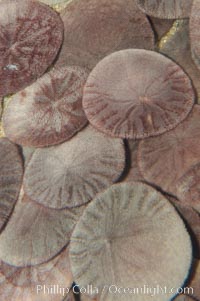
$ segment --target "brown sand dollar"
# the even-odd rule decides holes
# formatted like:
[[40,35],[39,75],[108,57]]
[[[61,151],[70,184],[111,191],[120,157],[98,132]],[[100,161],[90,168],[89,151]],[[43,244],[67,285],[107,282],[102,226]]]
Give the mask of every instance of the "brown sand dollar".
[[73,280],[70,265],[68,252],[68,248],[65,248],[60,254],[50,261],[41,265],[25,267],[21,268],[8,265],[2,261],[0,261],[0,274],[5,277],[0,286],[0,295],[2,300],[25,301],[61,301],[66,291],[70,290]]
[[62,66],[62,64],[83,66],[92,69],[102,58],[111,53],[118,50],[130,48],[150,49],[154,49],[154,35],[149,22],[144,14],[139,9],[133,0],[80,0],[76,0],[71,2],[61,14],[64,25],[64,41],[57,64]]
[[158,18],[169,19],[185,18],[190,16],[190,13],[192,5],[192,0],[136,0],[138,4],[142,11],[148,15],[153,16]]
[[92,125],[101,131],[115,137],[130,138],[144,138],[161,134],[173,128],[186,118],[192,107],[194,102],[194,92],[190,80],[181,68],[171,60],[155,52],[144,50],[133,50],[123,50],[112,54],[103,59],[91,72],[84,87],[83,106],[88,119]]
[[200,45],[199,40],[200,34],[198,29],[200,22],[200,0],[193,0],[193,4],[190,17],[190,39],[191,45],[192,57],[195,63],[200,70]]
[[88,74],[83,68],[74,66],[75,67],[63,67],[58,69],[54,69],[39,79],[33,84],[24,90],[19,92],[13,97],[6,110],[3,117],[3,124],[6,135],[11,140],[21,145],[33,147],[42,147],[57,144],[69,139],[78,131],[86,125],[87,121],[85,114],[82,107],[82,101],[83,87],[86,81]]
[[189,205],[195,209],[200,213],[200,163],[198,163],[190,168],[182,177],[180,177],[175,184],[175,193],[180,200],[185,202]]
[[23,267],[40,264],[48,261],[58,254],[69,242],[71,234],[76,223],[85,208],[84,206],[69,210],[69,209],[60,211],[43,207],[32,201],[21,191],[20,199],[18,200],[13,213],[0,237],[0,257],[5,263],[19,267]]
[[0,231],[8,220],[9,217],[17,200],[20,190],[22,182],[23,172],[23,164],[21,155],[17,146],[11,142],[6,138],[1,138],[0,141]]
[[[175,287],[180,287],[187,276],[191,262],[191,244],[189,236],[181,219],[172,205],[159,193],[154,189],[147,185],[135,182],[130,184],[126,183],[113,185],[103,193],[98,195],[87,207],[77,224],[72,235],[70,245],[70,259],[72,272],[74,279],[79,285],[84,287],[89,284],[99,289],[99,296],[100,300],[110,301],[115,300],[135,300],[133,301],[153,300],[150,295],[141,295],[112,293],[106,289],[102,290],[104,286],[114,285],[125,288],[130,287],[134,282],[134,287],[143,287],[144,283],[148,283],[149,287],[153,287],[158,282],[160,286]],[[172,296],[159,294],[154,296],[154,300],[158,301],[167,301]],[[98,293],[93,290],[94,296]]]
[[117,181],[123,171],[125,163],[125,151],[122,139],[113,139],[108,137],[89,126],[80,132],[69,141],[57,146],[46,149],[40,149],[35,151],[27,167],[24,178],[24,187],[27,194],[35,201],[45,206],[58,209],[69,207],[79,206],[86,203],[94,198],[97,193],[105,189]]
[[186,120],[185,120],[174,129],[158,137],[155,137],[141,141],[139,145],[138,158],[138,162],[140,170],[145,180],[160,187],[167,192],[175,193],[175,183],[192,165],[198,163],[200,160],[200,145],[199,141],[200,137],[200,106],[195,104],[194,108]]
[[49,66],[54,60],[60,48],[63,38],[63,25],[59,15],[48,6],[37,1],[15,0],[16,1],[8,0],[0,2],[0,76],[1,87],[0,88],[0,95],[5,95],[14,93],[25,87],[36,80],[40,76],[44,73]]

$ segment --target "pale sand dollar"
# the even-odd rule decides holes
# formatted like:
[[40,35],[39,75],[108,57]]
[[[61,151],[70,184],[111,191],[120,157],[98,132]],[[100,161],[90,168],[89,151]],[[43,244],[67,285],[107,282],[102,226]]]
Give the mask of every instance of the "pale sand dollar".
[[15,204],[18,198],[22,182],[23,174],[23,163],[18,146],[9,141],[7,138],[0,138],[0,231],[2,230],[9,218]]
[[[135,182],[130,184],[126,183],[120,184],[116,184],[97,196],[87,207],[77,224],[73,232],[71,239],[69,252],[72,272],[75,282],[81,286],[92,285],[94,294],[92,294],[93,298],[98,293],[93,289],[98,287],[99,293],[98,299],[106,301],[119,300],[121,301],[126,300],[143,301],[152,300],[151,295],[109,293],[107,289],[102,290],[105,284],[108,287],[113,284],[121,288],[132,287],[143,287],[146,282],[151,288],[156,284],[169,287],[181,287],[189,272],[192,256],[191,244],[189,235],[182,220],[170,202],[154,189],[145,184]],[[158,294],[154,296],[154,300],[159,301],[168,301],[171,296]]]
[[[8,301],[61,301],[65,291],[71,287],[73,280],[70,265],[68,252],[68,248],[64,248],[62,252],[50,261],[41,265],[24,267],[22,268],[9,265],[0,260],[0,274],[5,277],[3,281],[0,281],[0,292],[1,300]],[[72,299],[66,300],[71,301],[75,299]]]
[[58,254],[69,242],[72,231],[75,225],[85,208],[84,206],[72,209],[68,209],[60,211],[44,207],[32,201],[26,196],[22,189],[20,197],[16,205],[13,213],[0,237],[0,257],[5,263],[19,267],[23,267],[40,264],[48,261]]
[[185,119],[192,108],[195,96],[191,82],[189,78],[179,66],[171,60],[160,54],[152,51],[133,49],[129,49],[116,52],[108,56],[98,63],[90,74],[84,87],[83,102],[83,107],[90,123],[99,130],[112,136],[117,137],[133,139],[145,138],[158,135],[172,129]]
[[85,67],[91,70],[102,58],[111,53],[118,50],[130,48],[150,49],[154,49],[154,34],[149,22],[145,15],[142,13],[133,0],[75,0],[71,2],[61,14],[64,25],[64,40],[58,60],[57,65],[77,65]]
[[63,24],[61,19],[57,13],[48,6],[38,1],[14,0],[8,0],[0,2],[0,76],[0,80],[1,84],[0,89],[0,95],[4,96],[18,91],[24,88],[33,82],[45,72],[55,59],[63,40]]
[[175,193],[175,182],[193,165],[200,162],[200,145],[199,141],[200,137],[200,106],[196,104],[187,119],[186,119],[174,129],[158,137],[154,137],[150,139],[146,139],[140,142],[138,154],[138,162],[141,173],[146,181],[160,187],[167,192]]
[[199,163],[195,165],[194,165],[190,168],[188,170],[185,174],[176,181],[175,186],[175,193],[180,200],[183,201],[192,207],[200,213],[200,163]]
[[199,82],[200,75],[200,71],[195,64],[192,58],[191,52],[189,32],[189,20],[187,19],[182,19],[184,20],[179,20],[174,23],[174,33],[170,35],[165,43],[161,41],[159,51],[173,60],[182,67],[187,74],[191,78],[193,86],[197,96],[197,99],[200,103],[200,80]]
[[14,142],[24,146],[35,147],[43,147],[58,144],[69,139],[87,124],[87,120],[82,107],[82,103],[83,87],[89,74],[81,67],[74,66],[72,67],[65,67],[54,69],[47,73],[30,86],[14,95],[11,101],[5,111],[3,117],[3,126],[7,137]]
[[142,11],[148,15],[153,16],[158,18],[169,19],[186,18],[190,16],[191,7],[192,7],[193,0],[136,0],[138,4]]
[[26,169],[24,179],[24,184],[25,192],[35,201],[45,206],[58,209],[77,206],[87,203],[93,199],[97,193],[102,191],[118,180],[124,169],[125,163],[125,153],[123,141],[120,139],[113,139],[101,133],[90,126],[84,129],[69,141],[57,146],[49,148],[36,150],[33,155]]
[[200,0],[193,0],[193,4],[191,13],[190,18],[189,30],[190,34],[190,41],[191,45],[192,57],[199,70],[200,68],[200,44],[199,40],[200,34],[198,29],[200,22]]

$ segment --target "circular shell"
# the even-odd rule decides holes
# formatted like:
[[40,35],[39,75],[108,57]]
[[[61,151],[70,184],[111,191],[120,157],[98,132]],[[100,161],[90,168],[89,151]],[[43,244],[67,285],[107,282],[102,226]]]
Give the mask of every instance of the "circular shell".
[[5,263],[19,267],[23,267],[40,264],[48,261],[60,252],[64,246],[68,244],[73,229],[80,216],[85,208],[84,206],[77,208],[64,210],[60,211],[47,208],[41,206],[36,203],[31,201],[22,191],[18,202],[15,207],[14,211],[5,229],[0,236],[0,257]]
[[168,192],[174,193],[176,181],[194,164],[198,163],[200,159],[200,106],[195,104],[194,108],[186,120],[185,120],[174,129],[160,136],[141,141],[139,145],[138,156],[138,164],[141,172],[145,180],[160,187],[164,190]]
[[91,127],[87,127],[82,131],[77,134],[74,138],[67,142],[57,146],[46,149],[40,149],[35,151],[27,167],[24,178],[24,188],[26,193],[35,201],[40,203],[45,206],[58,209],[77,206],[84,204],[93,199],[97,193],[109,187],[113,182],[117,181],[123,171],[125,163],[125,153],[122,139],[112,139],[97,131]]
[[171,60],[155,52],[144,50],[135,50],[123,50],[112,54],[103,59],[93,70],[90,74],[85,85],[83,99],[83,107],[88,118],[91,124],[100,130],[114,137],[131,138],[143,138],[158,135],[172,129],[184,119],[185,119],[192,107],[194,102],[194,92],[190,80],[181,68]]
[[1,138],[0,141],[0,231],[7,221],[10,215],[17,200],[19,192],[21,187],[23,174],[23,164],[22,159],[20,155],[18,147],[11,142],[6,138]]
[[19,92],[13,97],[6,110],[3,116],[3,126],[6,134],[9,139],[21,145],[35,147],[42,147],[57,144],[69,139],[87,123],[87,120],[84,112],[82,108],[82,101],[83,87],[87,78],[87,73],[81,67],[62,67],[64,68],[54,69],[39,79],[33,84],[24,90]]
[[169,19],[186,18],[190,16],[191,6],[192,8],[192,1],[194,0],[137,0],[138,5],[142,11],[148,15],[164,19]]
[[185,202],[189,205],[193,207],[195,209],[200,213],[200,163],[198,163],[190,168],[175,184],[175,193],[180,200]]
[[63,25],[59,15],[48,6],[37,1],[15,0],[16,1],[8,0],[0,3],[0,77],[1,86],[0,89],[0,95],[5,95],[13,93],[25,87],[43,74],[55,58],[61,45],[63,38]]
[[[140,301],[153,300],[150,295],[137,295],[129,293],[109,293],[107,289],[102,290],[104,286],[108,287],[114,284],[115,287],[131,288],[134,282],[134,287],[143,287],[147,282],[149,287],[153,287],[157,282],[161,286],[174,287],[178,287],[182,285],[187,275],[191,262],[191,245],[189,237],[182,221],[174,208],[162,195],[152,188],[144,184],[135,182],[130,184],[118,184],[114,185],[103,193],[98,195],[88,206],[74,229],[71,239],[70,246],[70,258],[72,273],[76,282],[82,287],[89,285],[99,288],[100,300],[108,301],[117,300],[129,300]],[[171,297],[168,295],[159,294],[154,296],[154,300],[159,301],[167,301]]]
[[190,26],[189,24],[190,30],[190,41],[191,45],[192,57],[195,63],[200,70],[200,44],[199,40],[200,38],[200,34],[198,29],[200,22],[200,0],[193,0],[193,4],[191,12],[190,21]]
[[137,7],[133,0],[75,0],[70,3],[61,15],[64,25],[64,41],[57,64],[62,66],[62,64],[83,66],[92,69],[102,58],[111,53],[118,50],[130,48],[150,49],[154,49],[154,35],[149,22],[144,14]]
[[[2,261],[0,263],[0,273],[5,277],[4,281],[0,284],[0,293],[2,300],[7,301],[13,300],[14,301],[58,301],[62,300],[63,294],[63,288],[67,289],[71,287],[73,280],[69,261],[68,248],[62,251],[59,255],[50,261],[46,263],[37,266],[31,267],[26,267],[22,268],[11,266],[7,264]],[[58,293],[54,293],[48,294],[48,289],[56,292]],[[54,289],[55,286],[62,289]]]

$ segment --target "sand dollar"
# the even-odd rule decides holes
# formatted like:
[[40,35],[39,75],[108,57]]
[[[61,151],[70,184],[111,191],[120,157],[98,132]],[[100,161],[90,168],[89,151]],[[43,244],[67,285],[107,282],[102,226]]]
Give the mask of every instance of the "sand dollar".
[[48,261],[58,254],[69,242],[72,231],[84,209],[84,206],[69,210],[68,209],[60,211],[43,207],[36,203],[31,201],[23,192],[22,189],[20,196],[13,213],[0,237],[0,257],[5,263],[19,267],[23,267],[40,264]]
[[98,192],[102,191],[118,180],[125,166],[125,151],[122,139],[113,139],[97,131],[90,126],[77,134],[73,139],[60,145],[45,149],[40,149],[35,151],[26,169],[24,179],[24,187],[27,194],[35,201],[45,206],[59,209],[69,207],[79,206],[92,200]]
[[154,137],[150,139],[145,139],[139,143],[138,160],[139,168],[143,176],[146,181],[158,186],[167,192],[175,193],[175,185],[178,179],[183,176],[190,167],[200,161],[200,146],[199,142],[200,136],[200,106],[195,104],[194,108],[187,118],[174,129],[158,137]]
[[[105,284],[109,287],[114,284],[114,286],[123,288],[130,287],[143,287],[146,282],[149,287],[153,287],[157,282],[160,286],[175,287],[181,287],[187,276],[191,263],[191,244],[189,236],[181,219],[172,205],[159,193],[154,189],[144,184],[135,182],[130,184],[126,183],[113,185],[103,193],[98,195],[87,207],[77,224],[72,235],[70,245],[70,258],[72,271],[75,281],[81,286],[92,285],[94,293],[90,295],[98,295],[94,288],[98,288],[99,299],[104,301],[121,300],[131,300],[144,301],[152,299],[151,295],[114,293],[107,289],[103,289]],[[169,295],[154,295],[154,300],[165,301],[169,300]]]
[[63,38],[63,25],[59,15],[48,6],[37,1],[15,0],[16,1],[9,0],[0,2],[0,76],[1,85],[0,88],[0,95],[5,95],[14,93],[25,87],[36,80],[40,76],[44,73],[49,66],[54,60],[60,48]]
[[[0,274],[6,278],[1,282],[0,286],[0,290],[1,298],[6,301],[8,300],[23,301],[60,301],[64,295],[66,291],[70,289],[73,280],[70,265],[68,252],[68,248],[65,248],[60,254],[50,261],[46,263],[36,266],[23,267],[23,268],[11,266],[7,264],[0,260]],[[73,301],[71,299],[67,301]]]
[[133,50],[123,50],[112,54],[103,59],[91,72],[84,87],[83,106],[88,119],[92,125],[101,131],[115,137],[128,138],[144,138],[161,134],[173,128],[186,118],[194,103],[194,92],[190,80],[181,68],[175,63],[162,55],[155,52],[144,50]]
[[118,50],[130,48],[154,49],[154,36],[153,31],[147,18],[139,9],[133,0],[80,0],[76,0],[71,2],[61,14],[64,25],[64,40],[57,64],[62,66],[63,64],[84,66],[91,70],[102,58],[111,53]]
[[24,146],[35,147],[42,147],[57,144],[69,139],[77,132],[87,124],[87,120],[82,107],[82,101],[83,87],[86,81],[88,74],[83,68],[74,66],[72,67],[63,67],[58,69],[54,69],[47,73],[30,86],[14,95],[7,108],[5,111],[3,118],[3,127],[8,138],[13,141]]

